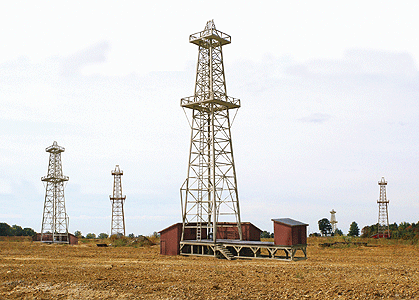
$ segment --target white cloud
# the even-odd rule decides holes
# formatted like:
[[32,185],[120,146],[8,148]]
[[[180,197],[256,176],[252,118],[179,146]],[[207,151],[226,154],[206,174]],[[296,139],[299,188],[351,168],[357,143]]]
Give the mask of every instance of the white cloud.
[[[94,45],[93,45],[87,49],[78,52],[65,58],[61,64],[61,74],[64,76],[68,76],[75,75],[81,71],[82,71],[84,67],[88,67],[93,64],[98,64],[102,63],[106,61],[106,55],[109,49],[109,42],[103,41]],[[88,75],[89,72],[85,73],[86,72],[82,73]]]
[[313,113],[308,116],[298,119],[303,122],[316,123],[323,123],[327,121],[331,118],[331,116],[327,114],[317,113]]

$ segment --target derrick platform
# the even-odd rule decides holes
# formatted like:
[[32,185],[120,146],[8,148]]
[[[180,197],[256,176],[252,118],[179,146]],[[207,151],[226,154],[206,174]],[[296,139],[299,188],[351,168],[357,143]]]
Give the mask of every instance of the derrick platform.
[[180,255],[203,256],[214,256],[220,258],[225,258],[229,260],[236,259],[271,259],[287,261],[303,260],[307,259],[307,244],[291,245],[293,246],[283,245],[276,245],[272,242],[256,241],[230,240],[228,239],[220,239],[215,242],[212,240],[185,240],[180,242]]

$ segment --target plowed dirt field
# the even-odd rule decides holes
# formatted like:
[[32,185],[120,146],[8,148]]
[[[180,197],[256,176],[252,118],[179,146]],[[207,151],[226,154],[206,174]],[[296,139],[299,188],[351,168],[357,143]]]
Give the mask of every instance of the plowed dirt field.
[[419,247],[412,245],[381,245],[321,248],[318,244],[320,239],[309,239],[308,260],[295,262],[286,262],[266,260],[236,260],[230,261],[205,257],[159,256],[159,246],[134,248],[130,247],[114,247],[100,248],[93,244],[83,244],[75,246],[63,245],[50,245],[33,242],[22,242],[0,241],[0,299],[384,299],[419,299]]

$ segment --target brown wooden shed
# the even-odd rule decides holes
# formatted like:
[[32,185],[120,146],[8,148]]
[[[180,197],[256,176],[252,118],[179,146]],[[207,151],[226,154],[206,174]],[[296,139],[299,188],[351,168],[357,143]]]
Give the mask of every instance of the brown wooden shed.
[[291,246],[296,245],[307,245],[307,228],[308,224],[303,223],[289,218],[281,218],[279,219],[271,219],[274,223],[274,244],[277,245]]
[[[160,254],[165,255],[178,255],[180,252],[180,243],[182,231],[182,223],[176,223],[160,231]],[[235,223],[225,222],[218,223],[219,227],[217,227],[217,239],[239,239],[238,230]],[[260,239],[261,230],[249,222],[242,222],[242,230],[243,240],[252,241],[259,241]],[[186,228],[185,233],[184,240],[196,240],[196,230],[192,228]],[[207,239],[207,233],[204,229],[201,234],[202,239]]]
[[160,236],[160,254],[165,255],[178,255],[180,252],[180,242],[182,231],[182,223],[176,223],[172,225],[160,231],[159,230]]

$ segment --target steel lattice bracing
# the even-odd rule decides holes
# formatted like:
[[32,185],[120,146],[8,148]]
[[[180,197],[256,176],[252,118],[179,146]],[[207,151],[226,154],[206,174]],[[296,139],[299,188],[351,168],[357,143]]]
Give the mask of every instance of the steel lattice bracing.
[[64,188],[64,182],[69,180],[69,176],[64,176],[62,172],[61,153],[65,151],[64,147],[59,146],[55,140],[52,145],[45,149],[50,153],[49,160],[48,172],[47,176],[42,177],[41,180],[46,183],[46,190],[43,214],[43,218],[41,232],[41,241],[46,241],[56,243],[69,243],[68,228],[68,218],[65,207]]
[[379,205],[378,228],[378,232],[377,238],[384,237],[390,237],[389,227],[388,210],[388,205],[389,201],[387,200],[386,191],[386,187],[387,183],[384,178],[383,176],[381,180],[378,183],[380,187],[380,198],[376,201]]
[[114,177],[113,194],[110,198],[112,205],[112,212],[111,231],[111,235],[120,235],[125,236],[125,232],[124,209],[124,204],[126,197],[125,195],[122,195],[122,189],[121,176],[123,175],[123,171],[119,169],[119,165],[116,165],[115,170],[111,171],[111,173]]
[[230,128],[231,126],[229,113],[230,109],[239,109],[241,100],[227,96],[223,62],[222,46],[231,43],[231,36],[216,30],[213,21],[208,21],[203,31],[190,36],[189,41],[199,46],[195,91],[193,96],[181,99],[181,107],[192,109],[191,136],[188,172],[187,178],[181,188],[182,213],[183,219],[182,241],[184,237],[185,229],[189,228],[196,229],[196,239],[200,240],[206,235],[216,241],[217,224],[220,217],[236,222],[240,238],[242,238],[239,204],[234,160]]
[[330,210],[331,215],[330,222],[332,226],[332,232],[334,233],[336,231],[337,227],[336,224],[339,222],[337,222],[335,214],[336,214],[336,210],[335,212],[333,208],[331,212]]

